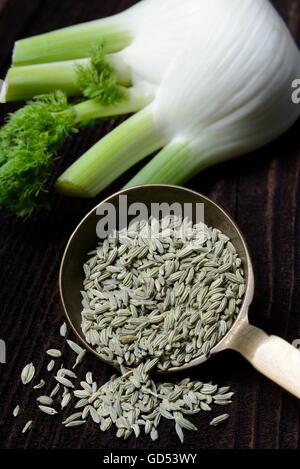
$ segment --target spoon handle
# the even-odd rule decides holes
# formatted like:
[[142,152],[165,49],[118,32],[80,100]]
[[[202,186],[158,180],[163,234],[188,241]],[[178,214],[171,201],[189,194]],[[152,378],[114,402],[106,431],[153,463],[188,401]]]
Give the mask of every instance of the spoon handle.
[[241,354],[260,372],[289,392],[300,399],[300,351],[295,347],[279,337],[267,335],[265,332],[258,328],[245,323],[230,345],[231,349],[235,350]]

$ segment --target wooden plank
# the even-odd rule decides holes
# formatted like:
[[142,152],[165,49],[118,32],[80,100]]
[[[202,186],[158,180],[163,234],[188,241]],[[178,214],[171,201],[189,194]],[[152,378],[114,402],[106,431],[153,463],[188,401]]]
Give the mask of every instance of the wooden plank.
[[0,0],[0,12],[1,14],[1,10],[4,8],[5,4],[6,2],[7,4],[7,0]]
[[[113,432],[100,434],[95,426],[89,424],[88,428],[65,432],[58,419],[47,418],[38,411],[31,390],[20,385],[20,373],[24,364],[33,361],[37,368],[38,378],[47,376],[47,393],[55,384],[45,370],[44,349],[59,345],[58,329],[64,319],[57,289],[57,277],[61,256],[70,233],[86,212],[107,194],[122,186],[120,180],[93,201],[71,200],[52,193],[50,213],[41,213],[24,222],[2,213],[0,217],[0,305],[0,337],[7,341],[8,363],[0,366],[5,379],[0,380],[1,411],[0,418],[0,440],[0,448],[138,448],[149,449],[166,448],[170,450],[197,448],[299,448],[299,406],[297,401],[261,376],[235,353],[224,353],[208,364],[182,375],[231,385],[236,395],[229,410],[231,417],[225,428],[211,430],[208,425],[211,416],[207,414],[192,417],[199,429],[197,433],[187,432],[184,446],[179,446],[171,422],[162,423],[159,443],[153,443],[143,435],[137,442],[133,437],[126,442],[116,439]],[[285,136],[265,148],[250,155],[211,169],[193,178],[186,186],[204,193],[223,205],[236,219],[246,236],[253,258],[257,284],[255,298],[251,311],[251,322],[273,334],[278,334],[290,341],[300,337],[300,193],[299,182],[300,158],[299,137],[299,121]],[[14,39],[115,13],[134,3],[128,0],[113,1],[85,0],[27,0],[22,3],[22,13],[16,22],[16,12],[20,7],[20,0],[0,0],[0,34],[2,71],[8,64]],[[53,171],[53,178],[109,130],[113,123],[85,130],[67,142]],[[295,0],[286,1],[274,0],[274,4],[288,23],[296,40],[300,42],[300,3]],[[87,369],[93,371],[99,384],[106,382],[113,370],[89,355],[81,371],[82,376]],[[35,421],[35,429],[23,438],[20,434],[23,423],[30,418]],[[61,341],[65,364],[70,365],[74,357]],[[20,403],[23,410],[18,419],[13,419],[11,413],[16,403]]]

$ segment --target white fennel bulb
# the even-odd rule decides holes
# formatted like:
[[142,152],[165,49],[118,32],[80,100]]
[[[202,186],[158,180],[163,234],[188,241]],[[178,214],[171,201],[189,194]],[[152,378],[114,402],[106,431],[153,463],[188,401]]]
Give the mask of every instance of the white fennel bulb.
[[134,181],[141,183],[143,174],[152,181],[183,182],[198,170],[220,161],[249,152],[264,145],[279,136],[291,126],[299,116],[300,108],[291,101],[291,85],[294,79],[300,75],[300,54],[288,30],[282,20],[269,2],[264,0],[213,0],[209,2],[192,0],[185,3],[197,4],[199,9],[198,28],[194,17],[190,22],[190,37],[170,62],[159,87],[151,108],[157,128],[162,129],[170,144],[182,143],[187,151],[184,159],[179,151],[180,171],[176,177],[179,167],[174,164],[177,152],[175,145],[173,151],[158,155],[142,172]]
[[[255,150],[281,135],[295,122],[300,113],[300,107],[292,103],[292,82],[300,76],[300,53],[286,25],[268,0],[143,0],[133,7],[118,15],[17,42],[14,53],[15,73],[19,78],[22,72],[28,81],[39,70],[50,70],[51,64],[45,66],[45,62],[56,60],[65,71],[61,86],[73,92],[75,88],[70,82],[70,66],[83,56],[88,45],[103,38],[109,59],[114,66],[120,81],[127,81],[130,106],[123,105],[123,111],[140,110],[90,149],[59,178],[57,186],[61,191],[73,195],[94,196],[130,167],[156,150],[161,150],[136,176],[129,184],[152,183],[183,183],[200,170],[218,162]],[[9,79],[5,87],[9,90]]]

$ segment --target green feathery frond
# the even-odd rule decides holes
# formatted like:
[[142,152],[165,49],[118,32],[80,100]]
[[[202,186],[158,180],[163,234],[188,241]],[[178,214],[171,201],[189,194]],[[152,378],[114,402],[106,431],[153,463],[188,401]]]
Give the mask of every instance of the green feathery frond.
[[54,154],[63,143],[66,137],[76,130],[76,118],[73,110],[68,104],[65,94],[61,92],[57,92],[47,95],[41,95],[13,114],[9,115],[7,123],[0,129],[0,207],[14,212],[21,217],[30,215],[35,208],[45,205],[45,200],[43,196],[47,191],[46,184],[49,176]]
[[92,62],[88,66],[76,65],[77,73],[78,85],[83,96],[90,99],[95,99],[104,105],[112,105],[120,102],[126,99],[126,91],[117,84],[117,77],[114,69],[105,56],[105,48],[103,44],[99,44],[92,47],[89,53]]

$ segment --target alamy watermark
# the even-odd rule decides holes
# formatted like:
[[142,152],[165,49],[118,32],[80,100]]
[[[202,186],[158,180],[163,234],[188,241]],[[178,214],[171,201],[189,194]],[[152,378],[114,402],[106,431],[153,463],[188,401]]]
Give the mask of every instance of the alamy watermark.
[[292,102],[295,104],[299,104],[300,102],[300,79],[295,79],[292,83],[292,89],[294,90],[292,93]]
[[292,343],[292,344],[295,348],[300,349],[300,339],[295,339]]
[[[175,220],[185,220],[180,225],[180,229],[175,233],[179,239],[188,240],[192,239],[196,242],[201,244],[205,241],[204,232],[204,203],[165,203],[167,202],[145,204],[141,202],[128,203],[128,195],[120,195],[116,204],[108,202],[100,204],[97,210],[97,215],[100,219],[96,227],[97,236],[102,239],[115,237],[116,231],[120,231],[125,235],[132,230],[139,224],[140,228],[150,220],[148,219],[160,221],[169,217]],[[157,231],[157,224],[153,223],[153,230],[148,230],[145,236],[149,238],[156,237],[167,236],[167,230],[162,228],[160,232]]]
[[5,364],[6,362],[6,344],[4,340],[0,339],[0,364]]

